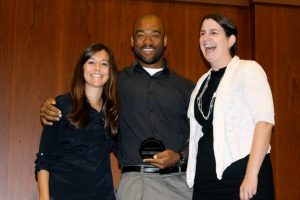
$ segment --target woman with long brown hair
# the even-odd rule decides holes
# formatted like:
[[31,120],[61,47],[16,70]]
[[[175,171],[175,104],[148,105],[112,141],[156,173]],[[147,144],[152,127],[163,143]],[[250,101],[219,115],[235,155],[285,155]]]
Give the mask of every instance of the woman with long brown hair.
[[39,189],[40,200],[83,199],[100,199],[115,200],[110,163],[110,158],[109,154],[114,145],[114,137],[117,133],[119,116],[119,101],[116,88],[116,79],[117,69],[112,51],[103,44],[93,44],[84,51],[80,57],[74,72],[71,87],[71,92],[60,96],[56,97],[56,106],[62,111],[62,120],[55,122],[53,126],[45,126],[43,130],[39,151],[36,161],[36,171]]

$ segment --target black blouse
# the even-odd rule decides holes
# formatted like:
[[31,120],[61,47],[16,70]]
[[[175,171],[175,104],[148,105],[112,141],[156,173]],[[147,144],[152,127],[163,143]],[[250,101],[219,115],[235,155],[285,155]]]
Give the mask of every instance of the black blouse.
[[40,170],[47,170],[50,174],[49,181],[50,195],[53,200],[69,200],[98,199],[115,200],[110,163],[110,152],[114,144],[113,140],[107,136],[104,128],[103,113],[97,111],[90,107],[89,112],[89,121],[86,127],[77,129],[73,127],[65,117],[72,111],[72,100],[70,94],[66,94],[56,98],[57,106],[62,112],[63,117],[59,122],[55,122],[53,126],[45,126],[43,130],[39,151],[36,161],[36,172]]
[[208,81],[207,87],[203,94],[202,99],[202,110],[205,116],[207,116],[209,111],[210,104],[214,104],[213,96],[218,87],[219,84],[225,72],[226,66],[217,71],[211,71],[210,79],[209,81],[206,79],[201,86],[196,98],[194,109],[195,117],[198,122],[202,127],[202,131],[204,135],[199,141],[198,143],[197,166],[196,172],[195,185],[199,179],[203,181],[209,178],[216,179],[215,165],[215,161],[213,147],[213,127],[212,123],[213,117],[213,107],[208,119],[206,120],[201,113],[199,109],[198,101],[197,100],[205,87],[206,82]]

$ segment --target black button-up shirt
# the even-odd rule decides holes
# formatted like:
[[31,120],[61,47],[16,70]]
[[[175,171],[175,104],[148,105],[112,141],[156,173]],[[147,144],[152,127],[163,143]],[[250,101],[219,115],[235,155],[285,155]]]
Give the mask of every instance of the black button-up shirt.
[[108,137],[104,126],[103,111],[99,112],[89,106],[89,120],[87,124],[84,128],[74,128],[67,119],[66,117],[72,110],[73,101],[70,94],[65,94],[56,98],[56,106],[62,111],[63,117],[59,122],[54,122],[54,126],[44,126],[39,150],[36,161],[36,172],[40,170],[47,170],[50,174],[49,180],[50,190],[50,196],[54,199],[82,200],[83,199],[94,200],[98,199],[115,200],[110,163],[110,152],[112,149],[114,141]]
[[155,137],[162,140],[166,148],[176,151],[180,151],[184,147],[189,136],[189,125],[187,117],[187,112],[190,96],[194,86],[193,82],[180,76],[169,70],[166,60],[164,62],[164,69],[152,76],[140,66],[136,63],[131,66],[124,69],[118,76],[118,84],[121,103],[120,124],[120,130],[119,134],[120,140],[120,149],[119,160],[121,165],[138,165],[143,163],[139,153],[139,147],[142,141],[150,137]]

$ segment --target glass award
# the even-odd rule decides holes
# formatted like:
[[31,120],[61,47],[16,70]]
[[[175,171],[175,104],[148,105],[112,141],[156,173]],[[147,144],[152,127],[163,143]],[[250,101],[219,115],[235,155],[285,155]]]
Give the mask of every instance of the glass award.
[[153,158],[154,155],[160,152],[165,150],[165,147],[162,141],[157,138],[153,137],[152,137],[144,140],[141,144],[139,150],[140,155],[142,159]]

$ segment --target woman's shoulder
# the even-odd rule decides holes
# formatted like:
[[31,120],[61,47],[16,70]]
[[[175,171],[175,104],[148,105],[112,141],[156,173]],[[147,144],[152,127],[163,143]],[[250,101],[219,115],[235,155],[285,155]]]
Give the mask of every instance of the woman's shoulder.
[[60,95],[55,98],[56,102],[57,105],[61,105],[64,106],[62,105],[72,104],[72,97],[70,93],[68,93]]
[[55,98],[56,102],[56,105],[55,106],[61,110],[64,116],[64,114],[66,114],[70,113],[72,109],[73,102],[72,97],[70,93],[68,93],[60,95]]
[[251,60],[239,59],[239,65],[243,66],[244,67],[240,67],[239,70],[255,70],[262,69],[261,65],[254,60]]
[[64,93],[66,94],[62,94],[55,97],[57,103],[61,103],[72,102],[72,98],[70,93]]
[[262,66],[254,60],[244,60],[240,59],[239,62],[238,66],[236,69],[235,73],[237,76],[238,77],[246,81],[251,83],[256,82],[258,83],[259,80],[265,80],[267,76]]

